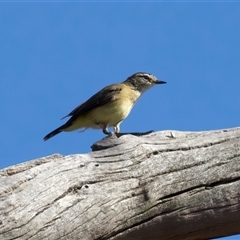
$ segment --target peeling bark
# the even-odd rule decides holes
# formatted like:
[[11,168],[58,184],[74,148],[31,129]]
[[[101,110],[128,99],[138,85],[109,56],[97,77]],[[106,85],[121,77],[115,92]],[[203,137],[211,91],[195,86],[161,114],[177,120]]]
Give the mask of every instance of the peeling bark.
[[74,239],[89,240],[97,239],[126,240],[169,240],[179,240],[206,239],[240,233],[240,128],[205,132],[192,132],[162,131],[139,137],[128,135],[124,135],[119,138],[113,137],[108,137],[94,144],[91,149],[98,150],[87,154],[80,154],[65,156],[57,154],[27,162],[4,169],[0,173],[0,239],[7,240],[11,239],[32,240],[46,239],[57,240]]

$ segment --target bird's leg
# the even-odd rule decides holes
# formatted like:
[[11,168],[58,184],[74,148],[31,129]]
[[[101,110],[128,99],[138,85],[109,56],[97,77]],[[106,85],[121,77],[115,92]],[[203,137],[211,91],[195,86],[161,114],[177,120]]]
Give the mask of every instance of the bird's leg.
[[114,126],[113,127],[115,136],[119,137],[120,127],[120,125],[122,121],[121,121]]
[[120,127],[121,126],[117,125],[112,128],[114,128],[114,132],[115,134],[120,132]]
[[108,130],[107,126],[104,126],[102,130],[104,134],[109,135],[110,133]]

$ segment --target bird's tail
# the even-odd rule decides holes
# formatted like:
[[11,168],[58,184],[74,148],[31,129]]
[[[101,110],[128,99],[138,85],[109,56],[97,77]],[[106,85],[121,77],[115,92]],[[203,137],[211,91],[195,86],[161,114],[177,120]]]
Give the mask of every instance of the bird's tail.
[[61,131],[62,133],[62,126],[54,130],[48,134],[43,138],[44,140],[45,141],[60,133]]

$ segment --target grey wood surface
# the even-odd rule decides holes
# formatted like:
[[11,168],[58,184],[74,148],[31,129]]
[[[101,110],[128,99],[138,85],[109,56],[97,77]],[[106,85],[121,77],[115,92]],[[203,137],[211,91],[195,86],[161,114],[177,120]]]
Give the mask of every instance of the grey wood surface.
[[93,144],[92,149],[104,149],[86,154],[78,154],[66,156],[56,154],[10,167],[0,171],[0,239],[6,240],[11,239],[48,239],[52,240],[67,239],[94,240],[92,239],[135,240],[171,239],[175,240],[206,239],[240,233],[240,128],[201,132],[188,132],[168,131],[156,132],[140,137],[129,135],[124,135],[119,138],[112,136]]

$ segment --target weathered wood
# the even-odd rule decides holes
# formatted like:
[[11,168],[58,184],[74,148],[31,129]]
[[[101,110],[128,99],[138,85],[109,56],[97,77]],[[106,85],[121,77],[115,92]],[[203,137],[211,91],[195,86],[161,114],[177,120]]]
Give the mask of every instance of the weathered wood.
[[125,135],[119,138],[111,137],[94,144],[94,149],[106,149],[86,154],[80,154],[65,156],[58,154],[31,161],[4,169],[0,173],[0,239],[27,239],[36,240],[43,239],[60,240],[70,239],[91,240],[95,239],[132,240],[174,239],[179,240],[204,239],[240,233],[240,128],[205,132],[186,132],[166,131],[153,133],[140,137]]

